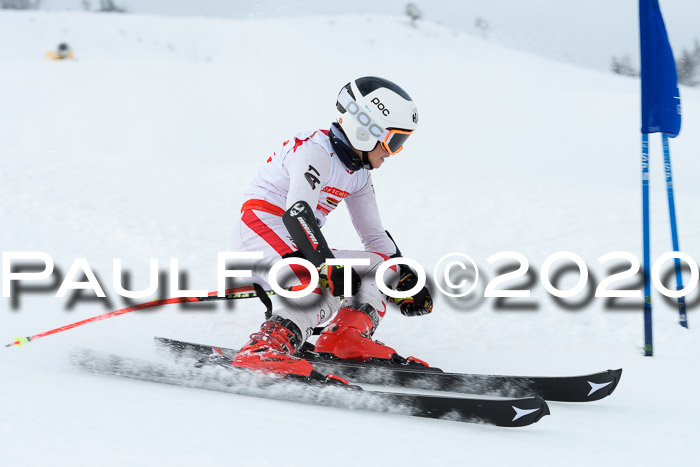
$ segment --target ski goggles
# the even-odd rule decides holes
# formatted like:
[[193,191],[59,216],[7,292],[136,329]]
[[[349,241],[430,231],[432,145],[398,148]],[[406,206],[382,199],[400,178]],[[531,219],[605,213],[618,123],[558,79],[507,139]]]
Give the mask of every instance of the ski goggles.
[[343,88],[338,98],[338,103],[362,126],[374,137],[378,140],[383,149],[392,155],[398,154],[403,148],[403,144],[413,132],[413,130],[392,129],[386,129],[379,125],[374,120],[368,113],[361,109],[359,105],[352,97],[346,88]]
[[403,148],[404,143],[412,133],[412,130],[388,129],[385,130],[386,134],[384,140],[379,142],[383,149],[392,155],[398,154]]

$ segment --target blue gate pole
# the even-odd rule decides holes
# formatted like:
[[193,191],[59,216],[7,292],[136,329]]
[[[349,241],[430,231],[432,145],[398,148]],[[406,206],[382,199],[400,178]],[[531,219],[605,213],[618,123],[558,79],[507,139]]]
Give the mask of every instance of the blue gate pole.
[[[679,245],[677,229],[672,173],[669,144],[667,133],[662,133],[662,139],[664,158],[664,162],[667,192],[671,228],[672,244],[674,252],[679,252]],[[688,324],[686,308],[685,297],[678,297],[679,317],[679,324],[688,329]],[[677,290],[681,290],[683,286],[680,259],[674,258]]]
[[650,275],[651,271],[650,256],[649,199],[649,165],[648,134],[642,132],[642,153],[641,157],[642,167],[642,185],[643,251],[644,275],[644,356],[653,356],[652,310],[651,303],[651,296]]

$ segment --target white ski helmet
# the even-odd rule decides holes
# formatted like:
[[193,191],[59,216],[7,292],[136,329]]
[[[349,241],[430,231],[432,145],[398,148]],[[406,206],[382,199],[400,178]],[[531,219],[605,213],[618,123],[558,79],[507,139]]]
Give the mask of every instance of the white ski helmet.
[[337,120],[353,148],[362,151],[372,151],[378,142],[392,155],[400,152],[406,139],[417,127],[418,120],[417,109],[411,97],[400,87],[394,83],[385,79],[377,77],[361,77],[349,83],[340,90],[336,105],[338,111]]

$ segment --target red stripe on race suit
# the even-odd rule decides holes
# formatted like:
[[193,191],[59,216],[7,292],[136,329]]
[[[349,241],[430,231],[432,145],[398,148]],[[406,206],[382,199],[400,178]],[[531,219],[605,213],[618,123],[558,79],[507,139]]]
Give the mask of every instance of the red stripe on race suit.
[[[255,214],[251,209],[243,211],[242,219],[243,223],[259,236],[267,243],[281,256],[294,252],[276,233],[259,218]],[[308,283],[311,278],[307,269],[300,265],[290,265],[290,267],[297,277],[303,283]],[[317,287],[313,292],[321,295],[321,290]]]
[[[293,152],[296,152],[296,149],[300,146],[305,142],[314,137],[318,131],[315,131],[312,135],[302,140],[295,137],[295,143],[293,148]],[[323,132],[327,137],[328,133],[326,129],[326,131],[322,130],[319,131]]]
[[265,212],[279,216],[283,216],[285,210],[265,200],[257,199],[249,199],[244,202],[241,208],[242,213],[247,210],[257,210]]
[[328,193],[338,197],[343,198],[347,197],[349,194],[349,192],[342,190],[339,189],[334,187],[326,186],[320,191]]
[[[373,253],[378,255],[383,258],[384,261],[386,261],[390,259],[390,256],[387,255],[382,253],[372,251],[372,252],[369,253]],[[397,271],[397,266],[394,265],[389,268],[395,272]]]

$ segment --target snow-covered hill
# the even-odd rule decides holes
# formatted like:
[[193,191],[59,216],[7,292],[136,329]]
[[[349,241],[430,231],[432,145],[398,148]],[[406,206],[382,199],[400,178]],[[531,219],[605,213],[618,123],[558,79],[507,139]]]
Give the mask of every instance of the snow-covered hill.
[[[549,0],[442,0],[438,2],[427,0],[413,0],[425,21],[438,23],[459,31],[486,37],[491,41],[521,50],[599,70],[610,70],[611,57],[628,55],[639,68],[638,1],[587,0],[584,6],[577,2]],[[244,2],[232,2],[228,0],[141,0],[137,1],[115,0],[115,4],[124,7],[131,13],[183,16],[224,17],[239,19],[321,15],[362,14],[404,16],[408,2],[404,0],[354,0],[350,2],[342,0],[251,0]],[[694,40],[700,39],[694,19],[700,16],[700,3],[694,0],[661,0],[660,4],[673,49],[679,58],[682,49],[692,49]],[[99,9],[101,2],[81,0],[42,0],[41,8],[55,11],[70,10]]]
[[[523,54],[428,23],[414,29],[404,20],[378,16],[318,17],[237,21],[68,13],[0,12],[0,210],[2,251],[45,251],[55,259],[59,277],[39,283],[44,288],[0,301],[0,339],[28,335],[124,306],[112,285],[112,258],[121,258],[136,288],[146,288],[148,259],[157,257],[164,272],[171,257],[179,258],[188,288],[216,290],[216,252],[226,250],[246,185],[260,165],[289,137],[307,128],[326,128],[333,118],[336,93],[351,78],[372,74],[395,80],[411,93],[421,112],[420,127],[402,152],[373,174],[383,220],[405,253],[431,270],[442,256],[455,251],[473,256],[482,274],[478,295],[503,263],[489,264],[486,258],[503,250],[517,250],[529,259],[534,276],[531,299],[506,302],[530,305],[522,309],[502,309],[494,299],[449,299],[436,291],[435,313],[419,319],[388,313],[376,336],[404,354],[412,354],[447,370],[490,373],[569,374],[624,367],[623,380],[613,397],[592,405],[551,404],[553,415],[527,429],[511,430],[322,408],[79,374],[67,362],[70,347],[81,346],[153,359],[151,337],[161,335],[223,345],[240,346],[263,318],[260,304],[251,302],[154,310],[105,321],[0,352],[0,454],[3,464],[44,465],[203,464],[226,465],[319,462],[417,465],[468,462],[474,465],[525,463],[676,465],[697,457],[698,449],[687,437],[693,433],[698,406],[690,397],[698,382],[700,345],[693,329],[700,292],[690,295],[690,331],[678,327],[673,304],[654,295],[656,357],[641,358],[642,311],[606,309],[610,302],[581,295],[559,303],[546,293],[538,278],[541,265],[555,251],[572,250],[589,264],[592,288],[610,273],[596,258],[621,249],[641,257],[639,149],[639,82]],[[681,248],[695,258],[700,257],[700,192],[697,188],[700,92],[682,88],[684,118],[682,134],[672,142]],[[652,136],[652,247],[654,258],[671,248],[659,140]],[[75,258],[87,258],[109,300],[54,298],[55,290]],[[344,248],[360,247],[342,208],[323,229],[332,246]],[[64,40],[75,49],[75,61],[54,62],[43,55]],[[564,275],[559,286],[567,289],[577,280],[574,273]]]

